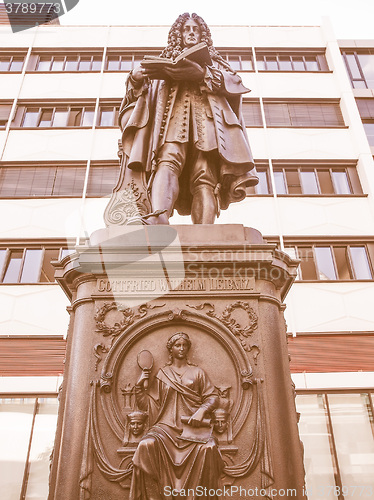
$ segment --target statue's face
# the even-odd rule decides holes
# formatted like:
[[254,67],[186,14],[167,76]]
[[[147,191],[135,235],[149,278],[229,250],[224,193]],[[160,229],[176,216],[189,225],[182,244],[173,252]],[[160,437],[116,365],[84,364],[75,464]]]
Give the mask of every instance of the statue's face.
[[134,418],[135,419],[131,419],[130,424],[129,423],[131,433],[135,436],[138,436],[143,433],[144,429],[144,424],[143,420]]
[[187,341],[185,339],[181,338],[176,341],[171,348],[171,352],[173,359],[185,359],[187,356],[189,349],[189,345]]
[[188,48],[199,43],[201,40],[201,33],[199,25],[191,18],[184,23],[182,30],[182,34],[183,46]]
[[222,434],[226,431],[228,423],[227,422],[227,416],[223,414],[216,414],[213,422],[215,431],[220,434]]

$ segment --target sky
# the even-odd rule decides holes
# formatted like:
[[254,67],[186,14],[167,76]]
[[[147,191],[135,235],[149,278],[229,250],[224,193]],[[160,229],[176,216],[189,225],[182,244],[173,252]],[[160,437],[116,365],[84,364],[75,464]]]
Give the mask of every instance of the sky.
[[186,12],[195,12],[204,18],[208,25],[241,25],[320,25],[323,17],[328,16],[332,23],[335,35],[339,39],[349,38],[374,39],[374,0],[258,0],[254,2],[250,0],[160,0],[80,0],[76,7],[60,18],[60,23],[64,25],[80,24],[107,25],[139,25],[158,24],[170,26],[179,14]]

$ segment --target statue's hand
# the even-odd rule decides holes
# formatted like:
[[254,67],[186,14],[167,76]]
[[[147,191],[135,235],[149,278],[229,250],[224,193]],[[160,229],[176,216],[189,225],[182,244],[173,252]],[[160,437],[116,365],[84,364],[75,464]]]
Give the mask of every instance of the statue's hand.
[[188,425],[190,425],[194,427],[198,427],[200,426],[206,412],[206,409],[204,408],[199,408],[190,418],[188,422]]
[[140,66],[139,66],[133,70],[131,74],[134,81],[139,82],[143,82],[144,79],[146,75],[145,74],[145,69]]
[[149,388],[148,387],[150,375],[151,370],[149,369],[143,369],[141,375],[136,384],[137,387],[142,387],[145,389]]
[[175,81],[203,81],[205,74],[204,70],[198,63],[185,59],[178,63],[175,67],[168,67],[164,68],[165,74]]

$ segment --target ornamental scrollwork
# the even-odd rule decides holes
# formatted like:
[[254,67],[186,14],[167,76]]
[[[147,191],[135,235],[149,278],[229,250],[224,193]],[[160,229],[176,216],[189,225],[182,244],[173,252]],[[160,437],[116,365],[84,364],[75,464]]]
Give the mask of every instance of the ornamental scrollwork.
[[[226,326],[239,340],[245,351],[250,352],[251,348],[248,337],[257,329],[258,323],[258,319],[257,315],[247,302],[241,301],[236,301],[225,308],[220,316],[215,313],[215,306],[212,304],[207,302],[199,305],[189,305],[187,306],[201,311],[202,310],[207,307],[206,313],[208,316],[216,318]],[[232,317],[233,312],[238,309],[242,309],[247,313],[248,321],[245,325],[241,325],[236,319]]]

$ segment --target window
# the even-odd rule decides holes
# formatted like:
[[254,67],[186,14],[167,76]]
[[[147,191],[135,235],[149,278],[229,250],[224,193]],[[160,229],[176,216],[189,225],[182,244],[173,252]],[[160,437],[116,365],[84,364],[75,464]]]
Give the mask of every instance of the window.
[[285,102],[265,101],[264,106],[266,121],[268,127],[300,127],[309,128],[316,127],[333,128],[345,126],[340,107],[338,102],[320,102],[311,100],[303,102]]
[[369,145],[374,147],[374,98],[368,98],[366,99],[360,98],[355,100],[356,101],[363,124],[366,134],[368,139]]
[[48,498],[48,481],[51,455],[53,449],[57,420],[58,404],[56,395],[15,397],[3,395],[0,398],[0,447],[2,466],[2,472],[0,480],[0,488],[3,500],[11,500],[15,498]]
[[[277,195],[283,195],[292,196],[292,195],[319,196],[362,195],[362,190],[355,165],[342,166],[316,165],[288,165],[280,166],[277,161],[274,161],[273,166],[275,189]],[[247,194],[272,194],[270,176],[268,164],[265,166],[260,162],[256,165],[259,178],[259,183],[254,189],[248,188]]]
[[[354,393],[315,393],[307,392],[297,395],[296,400],[297,411],[301,414],[299,424],[300,438],[304,445],[305,459],[307,495],[309,500],[318,500],[322,498],[318,492],[324,491],[323,499],[345,498],[360,499],[360,491],[365,492],[370,496],[373,484],[374,466],[372,458],[374,454],[374,447],[373,430],[374,426],[373,413],[373,396],[368,390]],[[335,495],[338,490],[344,491],[344,495]],[[360,488],[353,489],[352,486],[360,484]]]
[[126,72],[130,71],[139,65],[141,61],[145,55],[150,55],[159,56],[162,50],[163,49],[158,50],[150,49],[142,52],[128,53],[125,54],[121,53],[117,53],[109,52],[106,58],[105,69],[107,71],[122,71]]
[[320,165],[314,168],[306,166],[294,167],[290,166],[284,167],[280,167],[274,164],[274,176],[277,195],[343,195],[362,194],[362,190],[359,181],[357,171],[355,167],[332,167]]
[[0,104],[0,130],[5,128],[7,124],[11,110],[11,104]]
[[94,105],[68,106],[60,105],[62,106],[48,107],[39,107],[19,106],[13,125],[25,128],[48,128],[52,127],[56,128],[75,127],[92,127],[93,123],[95,109]]
[[250,51],[235,52],[228,52],[224,50],[219,50],[220,55],[229,63],[231,68],[235,71],[252,71],[254,70],[252,58],[252,55]]
[[293,253],[297,258],[301,260],[299,273],[300,271],[300,280],[319,280],[323,281],[350,280],[369,280],[373,279],[373,275],[372,268],[369,256],[369,247],[372,252],[372,245],[339,243],[333,244],[321,244],[311,245],[303,244],[287,247],[285,251],[290,254]]
[[119,105],[101,105],[99,110],[97,126],[104,127],[118,127],[118,117]]
[[54,268],[51,264],[51,260],[59,260],[62,248],[34,247],[36,248],[4,248],[0,249],[0,283],[7,284],[24,283],[22,284],[43,283],[54,283]]
[[314,53],[306,54],[296,53],[292,54],[280,52],[274,53],[262,53],[260,52],[256,54],[257,67],[259,71],[298,71],[307,72],[328,71],[328,67],[326,59],[323,53]]
[[[86,172],[86,165],[67,165],[59,166],[53,165],[51,166],[21,166],[23,167],[4,166],[0,168],[0,198],[19,198],[42,197],[81,197],[83,192],[84,183]],[[117,179],[119,170],[119,164],[108,163],[99,165],[91,164],[87,189],[87,196],[94,197],[98,197],[105,196],[111,193]]]
[[24,56],[3,55],[5,56],[0,55],[0,72],[21,72],[23,67],[24,61]]
[[244,100],[243,102],[242,111],[245,124],[246,127],[263,127],[262,115],[261,114],[260,102],[257,100]]
[[33,60],[30,62],[29,69],[40,72],[56,72],[60,71],[71,72],[80,72],[101,71],[102,55],[96,54],[95,55],[89,54],[73,54],[71,55],[44,55],[34,56]]
[[374,49],[369,50],[361,51],[348,50],[343,52],[343,56],[350,79],[351,79],[352,87],[358,89],[365,88],[374,89]]

